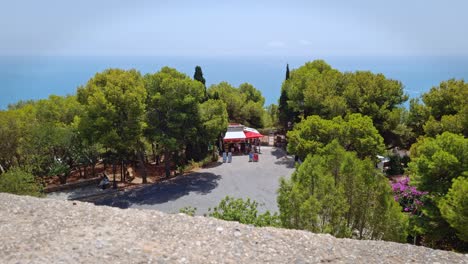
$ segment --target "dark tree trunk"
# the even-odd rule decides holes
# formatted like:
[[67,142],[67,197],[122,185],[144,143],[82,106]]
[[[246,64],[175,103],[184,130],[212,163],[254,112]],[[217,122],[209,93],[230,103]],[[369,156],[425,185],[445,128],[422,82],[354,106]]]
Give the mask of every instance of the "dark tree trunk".
[[124,167],[124,162],[125,161],[121,160],[121,167],[120,165],[121,173],[121,182],[125,182],[125,178]]
[[96,163],[93,163],[92,166],[92,176],[94,179],[95,175],[95,169]]
[[170,176],[170,153],[167,149],[164,154],[165,170],[166,177],[169,178]]
[[146,165],[144,159],[144,155],[142,151],[139,151],[138,154],[141,166],[142,166],[142,183],[145,184],[147,183],[147,174]]
[[153,161],[157,163],[158,163],[156,160],[156,159],[155,144],[153,143],[151,144],[152,148],[152,151]]
[[83,178],[83,175],[81,166],[77,166],[79,172],[80,178]]
[[116,163],[114,160],[112,165],[113,177],[113,188],[115,189],[117,188],[116,175]]

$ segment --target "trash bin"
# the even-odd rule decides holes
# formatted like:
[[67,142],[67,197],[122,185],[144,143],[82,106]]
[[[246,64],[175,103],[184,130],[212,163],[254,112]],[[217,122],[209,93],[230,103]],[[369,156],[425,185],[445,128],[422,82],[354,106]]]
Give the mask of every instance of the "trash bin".
[[232,152],[229,152],[228,155],[228,163],[231,163],[232,159]]
[[226,163],[227,159],[227,153],[225,152],[224,151],[222,155],[223,159],[223,163]]

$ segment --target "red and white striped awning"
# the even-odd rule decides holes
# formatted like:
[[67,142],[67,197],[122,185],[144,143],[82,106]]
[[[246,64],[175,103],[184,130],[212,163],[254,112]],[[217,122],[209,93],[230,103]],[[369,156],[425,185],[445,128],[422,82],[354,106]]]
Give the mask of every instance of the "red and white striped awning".
[[229,126],[224,138],[224,142],[240,142],[245,140],[246,139],[261,138],[263,135],[258,132],[258,130],[240,125],[232,125],[234,126]]
[[264,136],[262,134],[258,132],[258,130],[252,128],[246,127],[244,127],[244,131],[243,131],[247,139],[254,138],[260,138]]

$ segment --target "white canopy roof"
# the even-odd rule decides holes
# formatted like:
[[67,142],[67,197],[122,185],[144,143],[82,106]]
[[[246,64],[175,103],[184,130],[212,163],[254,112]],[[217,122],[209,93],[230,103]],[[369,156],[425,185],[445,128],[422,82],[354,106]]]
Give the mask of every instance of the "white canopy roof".
[[245,139],[246,137],[244,132],[242,131],[227,131],[225,135],[224,140],[228,139]]

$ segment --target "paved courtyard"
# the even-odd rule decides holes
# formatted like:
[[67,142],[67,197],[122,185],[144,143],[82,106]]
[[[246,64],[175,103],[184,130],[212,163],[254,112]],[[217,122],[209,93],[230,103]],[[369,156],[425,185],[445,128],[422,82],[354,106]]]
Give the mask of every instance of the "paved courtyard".
[[197,208],[197,215],[202,215],[215,206],[227,195],[239,198],[250,198],[260,203],[259,211],[269,210],[273,212],[277,212],[276,193],[279,186],[279,179],[283,176],[289,178],[294,170],[294,161],[291,156],[287,156],[283,150],[275,147],[262,147],[258,162],[248,162],[248,156],[233,156],[232,163],[224,163],[220,162],[209,168],[205,168],[193,173],[175,178],[161,183],[148,185],[135,189],[110,195],[93,202],[98,205],[106,205],[124,208],[137,208],[154,209],[169,213],[178,213],[179,209],[188,206]]

